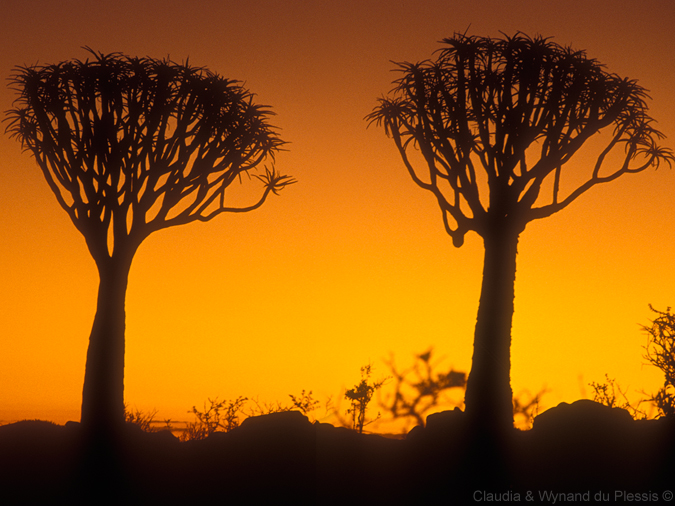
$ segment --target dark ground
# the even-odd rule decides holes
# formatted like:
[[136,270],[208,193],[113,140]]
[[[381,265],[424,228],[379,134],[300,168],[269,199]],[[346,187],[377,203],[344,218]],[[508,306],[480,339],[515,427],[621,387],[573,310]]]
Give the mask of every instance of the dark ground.
[[70,422],[64,426],[38,421],[25,421],[0,427],[0,505],[27,504],[140,504],[144,505],[193,504],[328,504],[357,505],[506,503],[511,504],[634,504],[668,504],[668,491],[675,491],[675,419],[633,421],[627,412],[584,400],[550,409],[536,418],[532,431],[513,431],[489,444],[465,427],[463,413],[457,409],[429,416],[426,428],[414,428],[403,441],[374,435],[363,435],[327,424],[311,423],[300,412],[287,412],[246,419],[241,426],[227,433],[216,433],[205,440],[181,443],[168,432],[146,433],[131,425],[112,446],[91,452],[78,423]]

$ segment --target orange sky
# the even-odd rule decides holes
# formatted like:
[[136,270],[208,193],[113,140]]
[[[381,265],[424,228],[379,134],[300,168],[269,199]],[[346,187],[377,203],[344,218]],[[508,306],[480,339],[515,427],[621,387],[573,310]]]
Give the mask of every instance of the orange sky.
[[[493,36],[518,30],[586,50],[613,72],[639,80],[652,96],[651,110],[670,147],[675,147],[675,32],[672,28],[675,8],[669,0],[527,1],[237,1],[69,1],[3,0],[0,21],[0,78],[4,84],[14,65],[55,62],[88,56],[82,48],[189,61],[240,81],[278,114],[274,119],[290,149],[278,156],[277,167],[300,181],[251,214],[222,216],[206,224],[198,223],[155,233],[141,247],[132,265],[127,302],[126,400],[141,409],[158,409],[160,418],[189,419],[186,410],[210,397],[258,396],[261,401],[281,400],[310,388],[321,401],[358,381],[360,366],[372,360],[376,376],[387,374],[382,359],[394,353],[403,366],[432,344],[446,365],[469,371],[482,267],[482,242],[474,234],[457,250],[445,234],[435,200],[411,182],[392,143],[378,127],[367,129],[363,118],[391,86],[393,61],[429,59],[441,40],[456,31]],[[590,381],[602,381],[606,372],[631,390],[655,391],[662,377],[641,359],[646,338],[638,326],[652,318],[647,303],[663,309],[675,302],[675,272],[671,269],[675,246],[675,172],[665,168],[624,178],[591,191],[558,215],[528,225],[520,240],[512,353],[513,390],[549,388],[545,406],[579,398]],[[5,134],[0,137],[0,329],[0,420],[41,417],[61,422],[78,419],[87,342],[95,308],[97,273],[82,238],[56,202],[33,159]],[[0,111],[10,109],[14,95],[0,86]]]

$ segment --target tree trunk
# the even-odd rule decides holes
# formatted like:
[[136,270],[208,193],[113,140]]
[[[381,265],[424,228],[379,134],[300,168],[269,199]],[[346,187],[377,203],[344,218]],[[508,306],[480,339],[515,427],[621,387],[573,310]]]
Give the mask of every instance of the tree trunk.
[[499,430],[513,428],[512,390],[510,384],[510,357],[511,331],[514,308],[514,288],[516,269],[517,244],[520,231],[508,226],[494,226],[484,234],[485,258],[480,300],[475,331],[472,366],[467,382],[465,400],[467,418],[473,426]]
[[96,312],[90,336],[86,360],[81,416],[81,422],[86,428],[98,432],[107,433],[122,426],[124,422],[124,365],[125,343],[125,300],[132,255],[119,255],[97,262],[100,279]]

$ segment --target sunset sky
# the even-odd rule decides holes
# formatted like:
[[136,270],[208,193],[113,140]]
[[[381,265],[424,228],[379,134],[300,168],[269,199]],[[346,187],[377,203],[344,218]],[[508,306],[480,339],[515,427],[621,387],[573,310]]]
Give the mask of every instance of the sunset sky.
[[[270,105],[288,149],[277,157],[276,167],[299,180],[256,211],[160,231],[143,243],[132,265],[127,300],[125,401],[142,410],[158,409],[158,418],[188,419],[187,410],[211,398],[258,397],[261,402],[283,401],[305,388],[322,401],[359,381],[359,367],[371,361],[377,378],[388,373],[383,361],[393,353],[401,367],[432,345],[445,366],[469,372],[484,253],[481,238],[471,233],[463,247],[454,249],[432,195],[413,185],[393,144],[378,127],[367,128],[364,118],[391,87],[393,62],[430,59],[442,40],[456,32],[495,37],[520,31],[585,50],[614,73],[635,79],[651,93],[650,109],[670,148],[675,147],[675,7],[670,0],[518,1],[491,0],[193,1],[2,0],[0,13],[0,112],[10,108],[15,95],[5,85],[14,65],[46,64],[88,56],[83,45],[99,51],[186,61],[243,82],[260,103]],[[593,189],[560,213],[528,225],[519,243],[511,372],[513,391],[549,389],[543,407],[592,395],[587,383],[613,376],[636,399],[659,388],[663,377],[643,360],[646,337],[639,327],[653,317],[647,304],[663,309],[675,303],[675,171],[663,166]],[[0,422],[26,418],[78,421],[88,338],[95,310],[98,275],[84,241],[56,201],[32,157],[4,132],[0,137]]]

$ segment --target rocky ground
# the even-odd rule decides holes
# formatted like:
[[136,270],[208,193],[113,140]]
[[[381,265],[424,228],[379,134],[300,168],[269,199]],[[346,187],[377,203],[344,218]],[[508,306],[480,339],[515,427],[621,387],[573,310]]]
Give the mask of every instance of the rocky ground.
[[360,434],[327,424],[311,423],[300,412],[285,412],[246,419],[241,426],[227,433],[216,433],[202,441],[179,442],[170,432],[145,433],[130,425],[113,445],[93,451],[76,422],[61,426],[39,421],[25,421],[0,427],[0,504],[183,504],[339,504],[343,505],[438,504],[467,504],[497,502],[537,504],[582,503],[589,504],[668,503],[668,491],[675,491],[675,419],[634,421],[626,411],[584,400],[560,405],[538,416],[531,431],[512,431],[499,441],[484,442],[465,427],[463,413],[457,409],[429,416],[426,427],[416,427],[402,440]]

